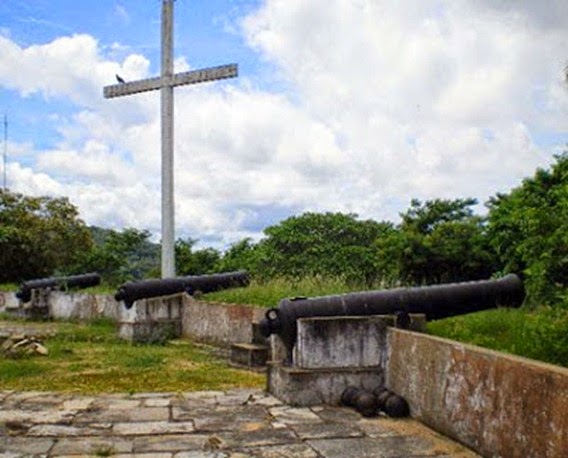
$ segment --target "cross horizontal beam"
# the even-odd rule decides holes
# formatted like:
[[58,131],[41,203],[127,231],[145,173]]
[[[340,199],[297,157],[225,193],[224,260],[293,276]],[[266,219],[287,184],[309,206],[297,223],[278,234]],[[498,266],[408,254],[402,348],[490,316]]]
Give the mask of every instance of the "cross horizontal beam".
[[132,82],[116,84],[104,87],[103,90],[105,98],[111,98],[130,95],[159,89],[165,86],[177,87],[177,86],[194,84],[211,81],[236,77],[238,76],[238,64],[231,64],[179,73],[174,75],[170,78],[156,77]]

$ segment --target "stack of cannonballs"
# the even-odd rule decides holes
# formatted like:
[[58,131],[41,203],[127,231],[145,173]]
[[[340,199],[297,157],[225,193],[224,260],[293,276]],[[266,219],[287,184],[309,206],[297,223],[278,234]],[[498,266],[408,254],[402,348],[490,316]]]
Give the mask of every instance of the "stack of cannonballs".
[[366,417],[370,417],[378,415],[382,413],[394,418],[407,417],[410,412],[409,406],[407,402],[404,398],[389,390],[381,384],[373,390],[369,391],[356,387],[351,386],[345,389],[341,397],[341,401],[342,405],[355,408],[360,414]]

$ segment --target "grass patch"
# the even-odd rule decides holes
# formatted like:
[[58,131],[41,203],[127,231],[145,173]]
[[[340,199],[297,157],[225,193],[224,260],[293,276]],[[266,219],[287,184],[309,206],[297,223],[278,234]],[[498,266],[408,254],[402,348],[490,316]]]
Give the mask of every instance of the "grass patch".
[[14,292],[18,290],[19,289],[19,285],[18,284],[10,283],[0,283],[0,292]]
[[101,284],[82,289],[78,288],[71,288],[71,292],[84,293],[93,294],[110,295],[114,295],[117,290],[117,286],[107,284],[106,282]]
[[560,306],[555,307],[543,306],[532,310],[527,308],[515,309],[496,309],[435,321],[428,323],[428,330],[431,334],[451,339],[542,361],[561,366],[568,367],[568,308]]
[[265,386],[265,375],[232,368],[218,356],[217,349],[183,340],[172,341],[162,345],[136,345],[117,339],[114,322],[107,320],[97,320],[87,324],[63,322],[50,323],[58,328],[56,335],[44,342],[49,351],[48,357],[36,357],[13,361],[0,358],[0,389],[76,392],[80,393],[165,391],[169,392],[203,390],[221,390],[237,387],[261,388]]
[[7,359],[1,361],[0,368],[0,383],[3,389],[12,383],[18,383],[21,381],[29,380],[44,375],[47,370],[42,364],[30,359],[23,359],[15,360]]
[[[253,280],[249,286],[245,288],[237,288],[220,291],[204,295],[203,299],[213,301],[238,304],[245,304],[263,307],[273,307],[277,306],[281,299],[302,296],[311,297],[346,293],[356,291],[368,290],[371,288],[360,285],[350,284],[341,279],[334,279],[318,277],[309,277],[295,280],[279,278],[264,282]],[[381,289],[378,285],[375,289]]]

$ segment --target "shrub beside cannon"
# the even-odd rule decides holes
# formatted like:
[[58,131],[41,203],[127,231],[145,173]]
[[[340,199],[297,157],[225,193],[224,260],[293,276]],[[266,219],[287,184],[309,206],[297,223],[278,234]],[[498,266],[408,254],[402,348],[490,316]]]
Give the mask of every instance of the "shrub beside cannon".
[[279,335],[291,355],[297,336],[297,322],[298,318],[319,317],[385,315],[398,314],[402,323],[409,313],[424,314],[428,320],[438,319],[456,315],[460,315],[501,306],[518,307],[522,304],[525,294],[522,282],[517,275],[511,274],[500,279],[437,285],[431,286],[360,292],[311,298],[302,297],[282,300],[277,308],[273,308],[267,311],[265,317],[260,324],[262,334],[267,337],[273,334]]
[[207,293],[230,288],[247,286],[250,281],[250,277],[247,271],[237,271],[222,273],[205,275],[189,276],[164,279],[154,279],[128,282],[120,286],[115,294],[115,300],[124,302],[126,308],[130,309],[136,300],[164,296],[186,292],[192,296],[198,291],[203,293]]
[[100,275],[96,273],[85,274],[62,277],[56,277],[31,280],[24,282],[20,285],[20,289],[16,293],[16,297],[23,302],[28,302],[32,299],[32,290],[53,290],[66,291],[71,288],[76,288],[81,289],[99,285],[101,281]]

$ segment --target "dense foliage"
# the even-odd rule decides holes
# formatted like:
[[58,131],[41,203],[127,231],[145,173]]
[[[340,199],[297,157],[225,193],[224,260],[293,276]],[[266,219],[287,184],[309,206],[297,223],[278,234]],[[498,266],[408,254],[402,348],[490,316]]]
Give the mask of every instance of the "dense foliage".
[[384,277],[406,284],[431,284],[463,281],[489,278],[495,271],[497,262],[496,257],[487,237],[483,218],[474,215],[472,207],[477,203],[475,199],[464,199],[446,200],[437,199],[423,203],[412,199],[410,208],[406,212],[401,214],[402,223],[385,237],[377,239],[376,244],[378,251],[378,265]]
[[566,294],[566,286],[568,282],[568,152],[558,157],[550,170],[538,169],[533,177],[524,179],[522,183],[508,194],[500,194],[489,201],[489,229],[488,238],[497,252],[504,270],[517,272],[523,275],[528,289],[533,297],[546,302],[550,302]]
[[207,248],[194,250],[194,246],[198,241],[194,239],[178,239],[175,244],[175,253],[176,273],[179,275],[192,275],[212,273],[218,271],[221,258],[221,252],[212,248]]
[[95,242],[91,250],[86,251],[78,262],[70,268],[68,273],[83,272],[98,272],[106,283],[114,285],[130,280],[142,279],[148,276],[156,276],[159,272],[159,245],[149,242],[150,232],[127,228],[120,232],[114,230],[90,227],[91,235]]
[[86,226],[78,217],[78,211],[66,198],[32,197],[0,190],[0,282],[16,282],[27,279],[44,277],[75,263],[84,253],[92,248],[92,239]]
[[277,225],[266,228],[264,232],[266,236],[258,245],[256,255],[256,272],[264,277],[272,278],[278,276],[292,277],[317,276],[343,277],[347,280],[369,285],[379,280],[376,264],[376,250],[373,246],[374,241],[388,233],[392,228],[391,223],[378,223],[371,220],[359,221],[355,215],[336,213],[304,213],[303,215],[290,217]]

